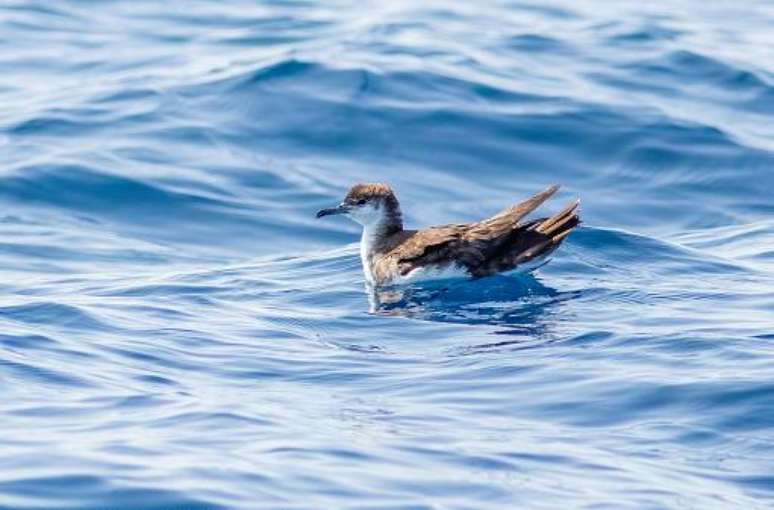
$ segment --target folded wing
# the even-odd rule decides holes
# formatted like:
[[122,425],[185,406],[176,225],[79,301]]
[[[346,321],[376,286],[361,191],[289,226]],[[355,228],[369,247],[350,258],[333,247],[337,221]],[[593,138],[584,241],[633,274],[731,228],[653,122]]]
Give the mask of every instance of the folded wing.
[[525,217],[541,205],[560,188],[556,184],[522,202],[508,208],[489,218],[475,223],[440,226],[418,231],[406,231],[393,252],[400,272],[404,275],[419,267],[437,265],[459,264],[465,267],[472,276],[479,277],[510,270],[526,262],[546,255],[558,247],[562,240],[580,223],[577,201],[571,203],[560,212],[550,217],[522,223]]

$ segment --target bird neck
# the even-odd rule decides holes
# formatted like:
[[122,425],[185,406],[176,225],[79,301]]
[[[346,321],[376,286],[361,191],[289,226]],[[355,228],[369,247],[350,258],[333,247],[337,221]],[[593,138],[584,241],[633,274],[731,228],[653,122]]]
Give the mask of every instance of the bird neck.
[[363,225],[360,247],[360,252],[361,260],[366,279],[368,282],[374,283],[375,278],[373,270],[377,253],[388,251],[391,244],[390,240],[397,234],[403,230],[403,227],[399,208],[388,212],[381,217],[379,221],[369,224]]
[[361,241],[361,251],[370,256],[379,251],[389,244],[388,239],[403,230],[402,223],[379,222],[374,224],[363,226]]
[[387,239],[403,230],[402,214],[396,200],[396,203],[389,203],[384,205],[382,209],[383,212],[376,221],[363,225],[363,229],[361,241],[361,250],[365,249],[366,252],[370,254],[385,246]]

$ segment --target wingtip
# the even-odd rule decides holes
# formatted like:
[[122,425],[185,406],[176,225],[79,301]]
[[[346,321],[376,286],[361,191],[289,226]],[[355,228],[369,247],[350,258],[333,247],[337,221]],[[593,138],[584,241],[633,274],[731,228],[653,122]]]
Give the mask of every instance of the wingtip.
[[571,233],[576,227],[573,227],[560,233],[552,237],[551,240],[552,243],[556,244],[560,243],[563,239]]
[[579,222],[578,210],[580,199],[571,201],[559,212],[539,224],[535,230],[540,233],[551,236],[558,231],[563,230],[565,224],[574,218]]

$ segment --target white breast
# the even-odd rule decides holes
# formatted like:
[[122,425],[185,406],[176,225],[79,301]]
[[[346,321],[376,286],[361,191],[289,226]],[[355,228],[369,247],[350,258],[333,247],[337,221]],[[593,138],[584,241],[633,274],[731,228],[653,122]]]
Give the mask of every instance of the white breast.
[[370,284],[374,284],[374,278],[370,253],[372,253],[372,247],[374,243],[374,236],[368,228],[364,228],[362,234],[360,245],[360,253],[361,261],[365,277]]
[[[400,284],[423,281],[466,278],[470,278],[470,274],[463,268],[455,264],[448,264],[444,265],[432,265],[419,267],[404,275],[397,275],[389,281],[378,283],[382,284]],[[365,278],[369,284],[375,284],[375,279],[373,272],[373,253],[372,248],[375,242],[375,237],[367,227],[363,231],[360,244],[360,256]]]

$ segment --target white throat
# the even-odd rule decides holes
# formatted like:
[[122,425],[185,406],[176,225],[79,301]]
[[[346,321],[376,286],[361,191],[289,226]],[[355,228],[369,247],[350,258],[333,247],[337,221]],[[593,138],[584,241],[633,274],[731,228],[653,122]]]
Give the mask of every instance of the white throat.
[[368,282],[373,283],[374,281],[373,268],[373,260],[374,246],[376,243],[380,229],[378,225],[364,225],[363,227],[360,245],[360,253],[361,261],[365,277]]
[[[390,226],[391,216],[387,214],[387,210],[382,206],[377,205],[375,206],[368,206],[353,210],[350,214],[351,219],[361,224],[363,228],[360,245],[360,251],[361,261],[366,281],[373,284],[376,279],[374,274],[375,258],[376,252],[380,244],[395,228]],[[401,229],[400,224],[396,228]]]

